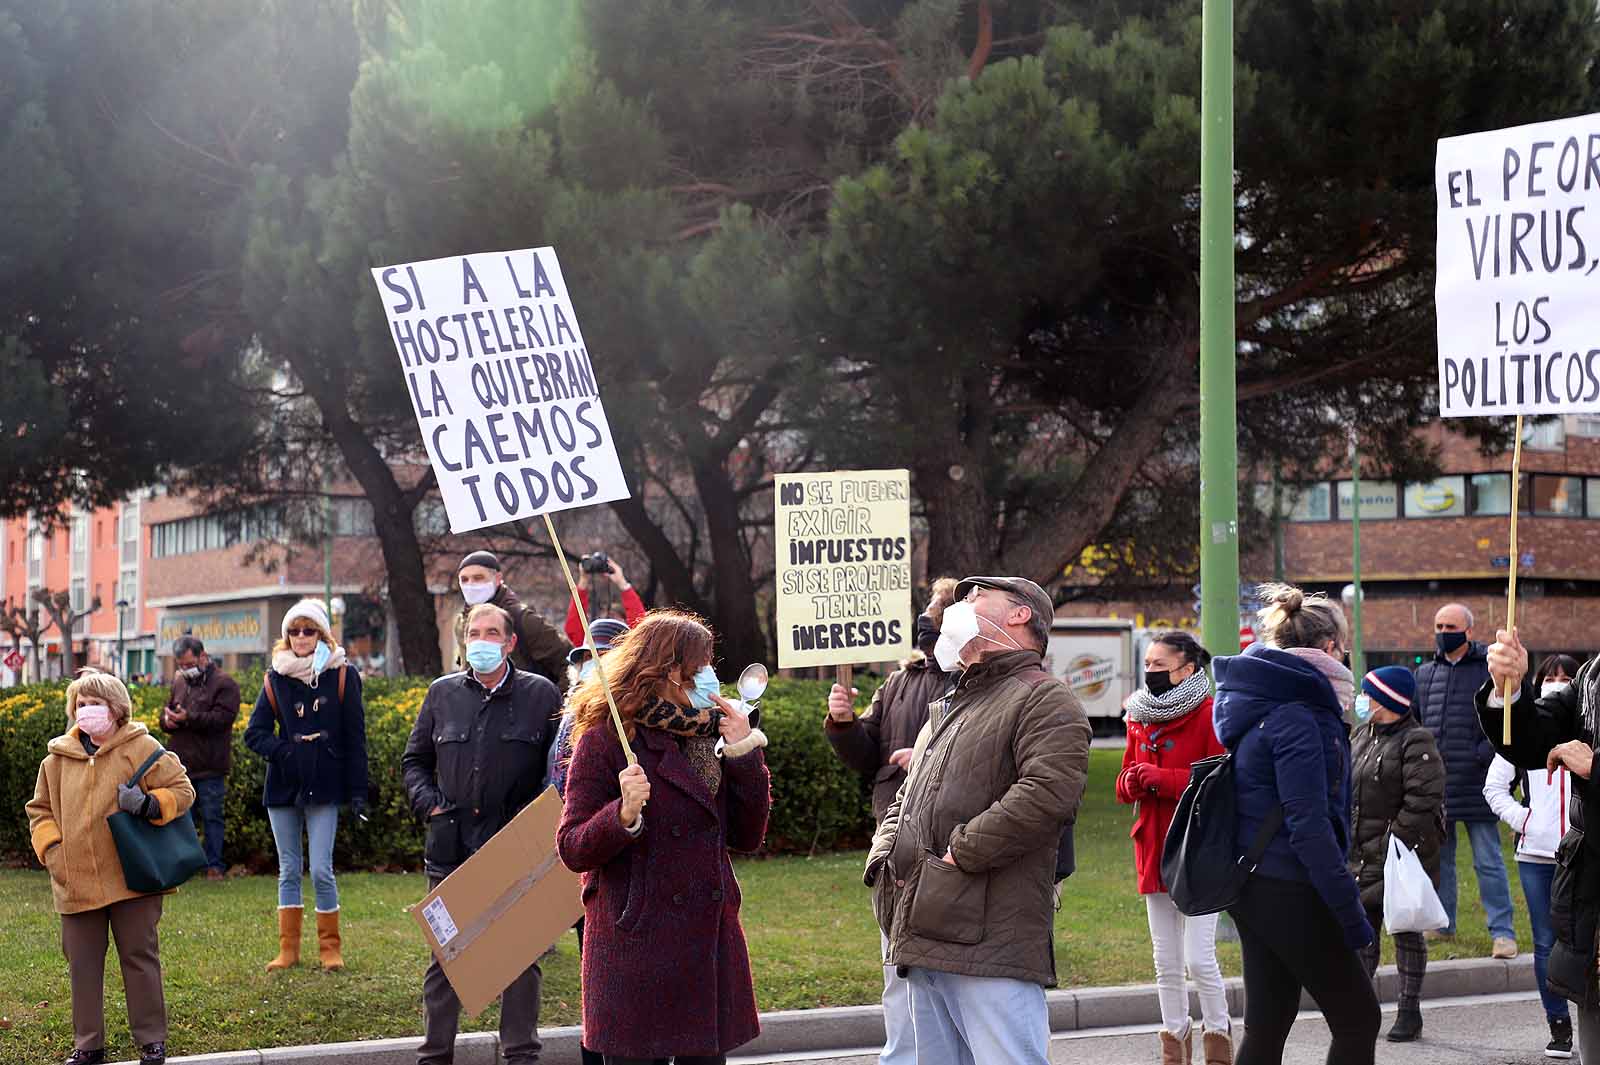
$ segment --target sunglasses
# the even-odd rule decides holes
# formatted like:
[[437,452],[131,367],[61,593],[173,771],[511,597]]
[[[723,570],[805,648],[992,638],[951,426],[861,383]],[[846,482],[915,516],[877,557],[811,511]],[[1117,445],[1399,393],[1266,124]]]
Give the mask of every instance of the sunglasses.
[[286,630],[286,635],[290,637],[313,637],[322,635],[320,630],[315,628],[290,628]]

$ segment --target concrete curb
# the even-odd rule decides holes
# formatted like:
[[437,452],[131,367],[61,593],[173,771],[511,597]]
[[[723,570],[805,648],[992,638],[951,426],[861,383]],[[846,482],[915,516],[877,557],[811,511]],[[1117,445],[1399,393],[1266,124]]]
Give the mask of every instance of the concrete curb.
[[[739,1050],[739,1055],[770,1055],[880,1046],[885,1036],[880,1005],[774,1011],[762,1015],[762,1035]],[[1064,1032],[1106,1027],[1153,1025],[1160,1022],[1159,1005],[1154,984],[1049,991],[1046,996],[1052,1031]],[[414,1065],[419,1037],[232,1052],[168,1059],[176,1065],[314,1065]],[[1425,1000],[1537,990],[1530,953],[1513,960],[1469,959],[1430,962],[1423,991]],[[575,1027],[541,1029],[541,1061],[550,1065],[578,1065],[580,1030]],[[457,1041],[454,1065],[498,1065],[498,1037],[494,1033],[464,1033]],[[1378,988],[1381,1002],[1395,1001],[1399,978],[1392,965],[1379,969]],[[1226,981],[1231,1015],[1243,1014],[1243,982],[1235,977]],[[1191,991],[1191,1008],[1198,1016],[1198,1001]],[[1302,1008],[1316,1008],[1307,995]]]

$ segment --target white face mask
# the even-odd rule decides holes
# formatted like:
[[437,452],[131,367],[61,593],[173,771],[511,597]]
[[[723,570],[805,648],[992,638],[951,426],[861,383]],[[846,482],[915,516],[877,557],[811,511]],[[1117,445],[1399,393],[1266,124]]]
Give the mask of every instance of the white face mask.
[[1541,697],[1550,697],[1567,689],[1570,685],[1570,681],[1546,681],[1541,686]]
[[471,606],[481,605],[492,599],[498,589],[494,581],[482,581],[484,582],[464,583],[460,585],[465,602]]
[[[991,620],[977,613],[974,604],[965,601],[951,605],[946,609],[941,625],[939,638],[935,648],[935,657],[944,672],[955,672],[963,666],[959,653],[976,638],[992,644],[1017,650],[1023,649],[1006,631]],[[982,623],[987,623],[998,630],[1006,639],[1006,644],[981,634],[980,627]]]

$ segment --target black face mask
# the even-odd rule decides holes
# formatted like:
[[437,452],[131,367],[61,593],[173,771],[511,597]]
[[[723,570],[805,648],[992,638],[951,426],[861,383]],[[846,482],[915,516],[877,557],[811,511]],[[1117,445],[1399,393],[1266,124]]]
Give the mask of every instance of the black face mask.
[[926,655],[931,657],[940,632],[929,616],[924,613],[917,617],[914,624],[914,646]]
[[1147,670],[1144,674],[1145,682],[1147,688],[1153,696],[1159,697],[1164,695],[1176,686],[1172,680],[1170,671],[1151,671]]
[[1448,655],[1462,647],[1468,641],[1465,632],[1437,632],[1435,636],[1436,646],[1440,653]]

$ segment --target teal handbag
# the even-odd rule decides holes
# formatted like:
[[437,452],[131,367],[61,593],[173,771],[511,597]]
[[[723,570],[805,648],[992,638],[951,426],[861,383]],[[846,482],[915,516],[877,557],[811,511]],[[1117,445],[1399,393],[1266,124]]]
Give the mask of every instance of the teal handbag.
[[[107,818],[128,888],[139,893],[155,893],[174,889],[208,866],[191,817],[184,815],[165,825],[155,825],[147,819],[118,810]],[[159,747],[139,768],[128,782],[130,786],[137,785],[147,771],[167,752]]]

